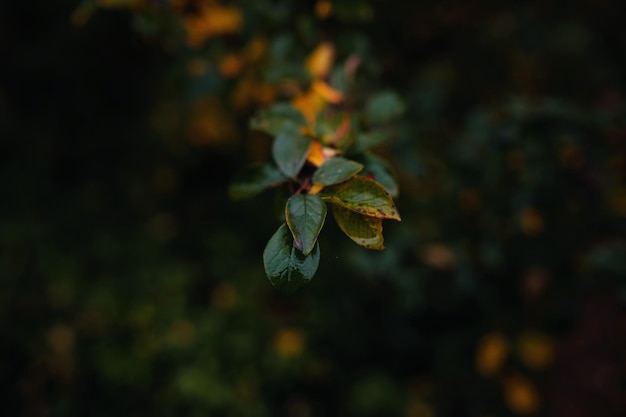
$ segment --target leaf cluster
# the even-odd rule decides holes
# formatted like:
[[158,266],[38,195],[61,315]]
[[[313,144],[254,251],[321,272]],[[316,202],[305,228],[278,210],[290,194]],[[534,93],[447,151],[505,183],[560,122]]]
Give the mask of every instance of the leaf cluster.
[[[318,269],[320,257],[318,237],[324,225],[329,207],[336,222],[345,235],[362,247],[375,250],[384,250],[382,221],[386,219],[401,220],[393,199],[399,191],[390,166],[386,161],[370,152],[370,148],[382,142],[384,138],[382,131],[365,131],[359,118],[345,111],[328,110],[320,112],[313,123],[309,123],[304,115],[290,103],[277,103],[261,111],[250,121],[250,127],[273,137],[272,160],[250,166],[235,177],[230,187],[230,196],[235,200],[254,197],[268,188],[283,186],[288,195],[285,205],[284,222],[270,239],[263,253],[265,272],[273,286],[284,292],[291,293],[310,281]],[[392,121],[402,112],[400,99],[390,93],[384,93],[368,101],[364,119],[371,126]]]

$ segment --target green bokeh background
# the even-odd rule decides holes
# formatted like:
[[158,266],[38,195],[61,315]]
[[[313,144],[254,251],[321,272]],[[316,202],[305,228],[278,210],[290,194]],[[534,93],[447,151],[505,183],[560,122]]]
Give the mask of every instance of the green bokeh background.
[[[625,374],[626,220],[626,122],[625,113],[626,35],[616,1],[438,2],[335,1],[330,19],[316,18],[314,2],[234,1],[247,22],[239,35],[210,39],[202,49],[187,48],[166,2],[154,1],[141,10],[107,9],[96,11],[82,27],[70,24],[77,1],[7,1],[0,3],[0,412],[1,416],[405,416],[410,417],[617,416],[626,414]],[[235,110],[226,98],[236,83],[213,70],[197,78],[186,73],[187,61],[199,57],[213,60],[262,32],[273,46],[268,78],[301,71],[304,57],[323,39],[335,42],[340,60],[355,52],[362,56],[362,95],[391,88],[406,104],[405,116],[389,130],[389,143],[376,149],[394,165],[401,190],[397,203],[404,221],[385,223],[386,252],[369,252],[348,241],[329,218],[320,238],[322,261],[314,282],[291,297],[274,292],[264,275],[261,256],[265,243],[280,223],[271,192],[249,202],[233,203],[226,194],[231,177],[241,168],[267,152],[268,139],[247,132],[247,121],[254,109]],[[227,139],[199,146],[188,139],[185,123],[195,100],[215,96],[236,129]],[[487,336],[496,334],[510,346],[496,372],[485,374],[477,364]],[[544,365],[534,366],[521,347],[529,334],[542,334],[552,353]],[[519,387],[520,379],[532,387],[537,406],[519,409]]]

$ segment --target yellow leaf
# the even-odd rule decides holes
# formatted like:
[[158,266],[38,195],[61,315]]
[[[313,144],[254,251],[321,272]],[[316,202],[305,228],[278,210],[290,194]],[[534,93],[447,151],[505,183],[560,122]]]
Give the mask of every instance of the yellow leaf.
[[499,372],[508,353],[509,349],[509,345],[504,335],[497,333],[491,333],[484,336],[480,342],[477,350],[476,361],[476,367],[478,372],[482,375],[488,377],[494,376]]
[[310,189],[309,188],[308,194],[313,194],[311,195],[318,194],[323,188],[323,186],[318,184],[313,184]]
[[341,102],[344,98],[342,93],[334,89],[327,83],[321,80],[315,80],[310,87],[328,102],[333,104],[337,104]]
[[323,148],[320,142],[316,140],[313,140],[310,145],[309,152],[307,157],[307,161],[318,167],[323,164],[326,159],[326,157],[323,152]]
[[306,66],[308,70],[313,77],[324,78],[330,73],[334,59],[335,51],[334,46],[328,42],[323,42],[310,54],[306,62]]
[[292,101],[292,105],[302,113],[310,124],[313,124],[319,112],[325,107],[327,103],[321,95],[310,89],[309,91],[300,95],[296,97]]

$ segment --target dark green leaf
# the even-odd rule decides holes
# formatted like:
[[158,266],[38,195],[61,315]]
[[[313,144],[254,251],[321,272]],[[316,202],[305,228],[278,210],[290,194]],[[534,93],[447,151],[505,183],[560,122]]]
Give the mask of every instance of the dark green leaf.
[[334,218],[341,229],[347,236],[359,245],[369,249],[384,250],[384,244],[382,224],[382,219],[374,217],[362,215],[356,212],[342,207],[338,205],[333,205],[332,210]]
[[311,142],[311,138],[307,137],[295,132],[290,132],[284,131],[278,135],[273,144],[272,152],[275,161],[283,173],[292,178],[296,178],[305,162]]
[[399,214],[394,202],[388,192],[378,183],[371,179],[359,176],[357,176],[349,180],[336,185],[326,187],[320,192],[319,196],[328,201],[364,215],[380,218],[386,218],[400,220]]
[[332,146],[338,149],[345,149],[353,143],[356,129],[355,121],[345,113],[337,112],[327,111],[319,113],[316,119],[314,128],[315,134],[324,145]]
[[404,103],[396,93],[389,91],[383,91],[373,96],[368,100],[366,110],[368,119],[371,124],[383,124],[393,121],[401,116],[405,109]]
[[369,153],[365,153],[354,158],[359,162],[362,163],[364,167],[361,174],[366,176],[371,175],[373,179],[382,185],[393,198],[398,197],[399,189],[394,176],[391,166],[383,159],[375,155]]
[[291,232],[286,224],[282,224],[274,235],[271,237],[266,246],[263,254],[263,258],[266,275],[274,287],[286,293],[291,293],[309,282],[315,274],[319,265],[320,254],[319,243],[316,243],[314,248],[310,254],[306,256],[295,246]]
[[288,179],[274,164],[265,163],[251,166],[240,173],[234,178],[229,188],[229,194],[232,199],[237,200],[254,197],[265,189],[280,184]]
[[287,202],[285,211],[287,223],[292,233],[295,245],[304,255],[308,255],[313,249],[325,220],[327,209],[326,205],[318,195],[306,195],[298,194],[292,196]]
[[360,153],[365,151],[373,147],[386,142],[387,138],[386,134],[379,130],[372,131],[359,133],[357,137],[354,145],[351,149],[352,152]]
[[306,125],[306,120],[300,112],[288,103],[278,103],[266,109],[261,110],[250,122],[250,128],[256,130],[263,131],[275,137],[283,131],[292,131],[297,132],[299,127]]
[[358,173],[363,169],[363,165],[357,162],[340,157],[337,157],[326,160],[314,173],[312,179],[314,184],[325,186],[337,184],[349,179]]

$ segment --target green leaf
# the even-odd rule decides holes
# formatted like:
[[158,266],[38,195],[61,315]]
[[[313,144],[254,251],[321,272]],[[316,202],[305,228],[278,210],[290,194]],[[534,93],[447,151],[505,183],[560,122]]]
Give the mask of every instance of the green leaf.
[[372,96],[368,101],[366,107],[366,112],[368,119],[371,124],[383,124],[393,121],[398,118],[404,113],[405,107],[404,103],[397,94],[391,91],[383,91]]
[[340,157],[335,157],[325,161],[314,173],[312,177],[313,183],[324,186],[334,185],[346,181],[358,173],[363,169],[363,165],[357,162]]
[[384,244],[382,224],[382,219],[374,217],[365,216],[353,211],[334,204],[332,208],[333,215],[338,225],[345,234],[357,244],[368,249],[380,250],[384,250]]
[[263,260],[266,274],[272,285],[279,290],[288,293],[292,293],[309,282],[315,274],[319,265],[320,254],[319,243],[316,243],[312,252],[306,256],[295,247],[291,232],[286,224],[282,224],[266,245],[263,255]]
[[399,195],[399,189],[393,173],[393,171],[389,163],[383,159],[375,155],[369,153],[365,153],[354,158],[359,162],[362,163],[364,167],[361,174],[366,176],[371,175],[375,181],[381,184],[392,197],[395,198]]
[[278,135],[273,145],[272,151],[274,159],[282,172],[289,177],[295,179],[300,171],[305,162],[311,142],[311,138],[307,137],[295,132],[284,131]]
[[374,130],[372,131],[359,133],[357,137],[354,145],[350,151],[360,153],[365,152],[366,150],[383,143],[387,141],[387,137],[385,133],[379,130]]
[[274,164],[266,163],[264,164],[259,164],[248,167],[234,178],[229,188],[229,195],[234,200],[239,200],[254,197],[265,189],[269,187],[275,186],[287,180],[287,178]]
[[276,136],[284,131],[297,131],[300,126],[306,125],[306,120],[300,112],[288,103],[277,103],[266,109],[261,110],[256,116],[251,119],[250,124],[251,129],[262,131],[274,136]]
[[327,110],[319,113],[316,119],[314,127],[315,136],[325,145],[334,147],[338,149],[345,149],[353,143],[356,129],[355,120],[346,113]]
[[286,220],[293,237],[295,246],[305,255],[308,255],[313,249],[325,220],[327,209],[326,205],[318,195],[307,195],[297,194],[289,198],[286,205]]
[[361,214],[374,217],[401,220],[397,209],[391,197],[384,187],[375,181],[365,177],[357,176],[349,180],[332,186],[326,187],[318,194],[325,200]]

